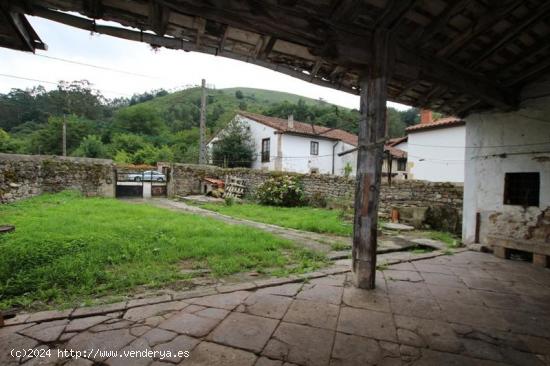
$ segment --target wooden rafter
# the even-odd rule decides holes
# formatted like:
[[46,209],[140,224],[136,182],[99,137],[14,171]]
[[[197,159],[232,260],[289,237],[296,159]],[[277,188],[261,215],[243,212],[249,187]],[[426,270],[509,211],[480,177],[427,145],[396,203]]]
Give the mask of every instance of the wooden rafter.
[[155,32],[156,34],[161,35],[165,35],[168,24],[169,11],[166,10],[162,5],[158,3],[154,0],[151,0],[150,3],[149,22],[150,20],[151,27]]
[[428,27],[420,28],[409,38],[409,42],[416,45],[427,44],[435,36],[447,26],[450,19],[454,16],[462,11],[470,5],[475,0],[459,0],[457,1],[452,1],[451,4],[446,7],[441,14],[438,14]]
[[[388,95],[395,101],[405,101],[415,106],[433,102],[435,97],[416,84],[427,83],[447,89],[453,96],[462,93],[479,100],[481,108],[495,107],[506,110],[516,107],[519,87],[546,70],[544,42],[548,34],[537,20],[548,14],[539,10],[549,6],[544,0],[531,0],[527,3],[520,0],[445,0],[438,3],[422,0],[395,0],[373,1],[356,0],[326,1],[313,6],[315,0],[275,0],[271,1],[249,0],[142,0],[134,2],[122,0],[29,0],[24,2],[10,1],[7,5],[17,13],[39,13],[44,9],[58,14],[47,13],[46,17],[85,29],[118,37],[150,43],[154,45],[219,55],[256,64],[321,85],[357,93],[361,91],[359,75],[373,63],[373,49],[358,46],[370,40],[378,29],[385,29],[396,36],[396,58],[392,79],[388,81]],[[90,23],[61,15],[71,15],[78,12],[94,18],[119,22],[124,27],[91,27]],[[140,28],[139,37],[125,26]],[[149,30],[153,30],[156,36],[166,33],[166,37],[154,37]],[[475,54],[483,44],[490,46]],[[465,50],[453,58],[459,48]],[[0,45],[10,46],[0,38]],[[505,19],[510,25],[501,23]]]
[[446,56],[448,57],[452,55],[460,48],[472,40],[485,32],[505,16],[523,4],[523,0],[509,0],[501,4],[495,9],[490,9],[482,16],[474,21],[471,27],[460,32],[460,34],[453,38],[451,42],[444,46],[441,50],[437,52],[437,56]]
[[518,37],[522,33],[526,30],[526,28],[539,21],[543,19],[547,19],[550,15],[550,0],[544,3],[527,17],[528,18],[524,20],[518,25],[514,26],[514,29],[507,32],[499,41],[492,45],[473,61],[468,65],[471,67],[477,66],[481,62],[488,58],[492,55],[499,50],[510,41]]
[[379,27],[385,29],[391,30],[396,28],[403,19],[408,12],[415,6],[418,0],[388,0],[389,5],[384,9],[383,15],[376,21],[375,27]]

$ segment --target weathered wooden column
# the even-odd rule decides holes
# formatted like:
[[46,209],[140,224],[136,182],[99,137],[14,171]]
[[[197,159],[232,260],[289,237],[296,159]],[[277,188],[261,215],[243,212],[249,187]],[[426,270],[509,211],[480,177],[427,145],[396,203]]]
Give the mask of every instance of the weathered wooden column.
[[394,53],[389,32],[382,30],[377,30],[373,36],[371,48],[373,57],[368,69],[361,81],[359,137],[359,144],[356,181],[354,226],[352,258],[352,269],[355,286],[372,290],[375,286],[377,236],[377,228],[380,186],[386,136],[386,116],[387,84],[393,63]]

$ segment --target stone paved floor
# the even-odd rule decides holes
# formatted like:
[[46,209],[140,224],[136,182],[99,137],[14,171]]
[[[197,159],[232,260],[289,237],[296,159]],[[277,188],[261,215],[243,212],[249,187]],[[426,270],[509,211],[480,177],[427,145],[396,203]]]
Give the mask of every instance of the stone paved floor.
[[[149,305],[145,299],[144,305],[128,309],[105,307],[104,314],[87,316],[87,309],[74,310],[69,318],[45,322],[43,316],[30,316],[25,323],[0,328],[0,365],[18,364],[21,360],[27,365],[138,365],[222,365],[226,366],[357,365],[550,365],[550,270],[537,268],[529,264],[502,260],[491,255],[474,252],[465,252],[452,255],[394,265],[378,274],[376,291],[357,290],[348,283],[349,273],[322,277],[303,283],[294,283],[259,289],[255,291],[238,291]],[[103,354],[85,355],[91,360],[57,357],[59,349],[90,351],[100,350],[135,351],[190,351],[190,358],[175,354],[169,359],[109,357]],[[8,355],[12,348],[53,350],[52,357],[19,360]]]

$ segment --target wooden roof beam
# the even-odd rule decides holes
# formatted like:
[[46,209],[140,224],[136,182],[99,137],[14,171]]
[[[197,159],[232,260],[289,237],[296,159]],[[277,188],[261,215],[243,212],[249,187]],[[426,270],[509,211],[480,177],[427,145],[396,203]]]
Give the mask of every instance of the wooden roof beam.
[[261,58],[262,59],[267,59],[273,48],[277,40],[275,37],[267,36],[263,36],[262,39],[261,43],[261,47],[257,55],[257,57]]
[[407,59],[409,63],[416,64],[420,71],[419,79],[428,81],[448,87],[479,98],[484,101],[500,109],[505,110],[514,109],[517,105],[517,95],[512,94],[512,92],[492,83],[482,76],[474,74],[453,63],[439,60],[426,53],[401,48],[401,58]]
[[364,2],[360,0],[334,0],[334,4],[332,8],[331,19],[337,22],[343,21],[347,21],[352,22],[357,18],[357,10],[359,6]]
[[409,42],[416,45],[423,44],[427,43],[429,41],[443,29],[447,26],[450,19],[454,16],[462,11],[470,5],[474,0],[461,0],[457,1],[452,1],[452,4],[447,6],[440,15],[438,14],[428,27],[419,27],[417,31],[409,38]]
[[97,19],[101,18],[103,14],[103,6],[101,2],[101,0],[86,0],[83,5],[84,7],[84,13],[88,16],[92,18]]
[[218,54],[220,55],[224,52],[225,44],[228,36],[229,30],[229,26],[225,24],[223,34],[220,40],[218,48],[218,51],[217,56]]
[[3,9],[3,7],[0,7],[0,10],[11,25],[12,30],[20,40],[23,46],[25,51],[35,52],[36,49],[46,50],[47,46],[40,39],[26,18],[24,14],[17,12]]
[[490,9],[482,16],[469,28],[462,31],[458,36],[454,37],[452,41],[437,52],[437,56],[451,56],[459,49],[473,39],[484,33],[491,27],[505,16],[523,4],[523,0],[508,0],[506,3],[498,2],[499,6],[495,9]]
[[400,23],[406,15],[416,4],[418,0],[388,0],[389,5],[387,5],[383,12],[383,15],[376,21],[375,28],[379,27],[384,29],[391,30],[395,29]]
[[493,44],[479,56],[473,61],[469,64],[473,68],[491,56],[505,45],[510,41],[518,37],[522,33],[529,27],[538,21],[546,18],[550,16],[550,1],[545,1],[537,10],[532,12],[522,23],[518,25],[514,25],[514,29],[511,31],[509,31],[495,43]]
[[547,58],[536,63],[532,66],[526,70],[523,70],[520,75],[510,80],[507,80],[507,86],[513,86],[522,83],[532,78],[536,75],[550,68],[550,57]]
[[150,3],[149,20],[151,27],[156,34],[161,35],[165,35],[166,31],[168,25],[169,11],[160,4],[155,1],[156,0],[151,0]]

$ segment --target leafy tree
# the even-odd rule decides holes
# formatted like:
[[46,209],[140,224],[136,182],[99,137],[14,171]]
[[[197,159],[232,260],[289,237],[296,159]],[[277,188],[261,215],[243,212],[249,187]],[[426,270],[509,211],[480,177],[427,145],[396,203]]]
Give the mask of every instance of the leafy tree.
[[10,136],[7,132],[0,128],[0,152],[11,152],[11,140]]
[[162,120],[159,118],[159,114],[153,107],[143,104],[134,106],[118,111],[115,116],[115,125],[119,130],[136,134],[149,135],[159,135],[165,127]]
[[153,165],[160,161],[173,161],[174,155],[171,149],[167,146],[163,146],[159,148],[152,145],[146,145],[145,147],[139,150],[134,154],[133,154],[131,159],[133,164],[144,164]]
[[115,162],[119,163],[128,164],[132,162],[132,156],[125,151],[123,150],[119,150],[117,151],[116,152],[114,158],[113,158]]
[[235,97],[238,99],[243,99],[244,97],[244,95],[242,91],[241,90],[237,90],[235,93]]
[[[30,138],[30,153],[62,155],[62,135],[63,117],[50,117],[47,124],[42,128],[32,134]],[[94,122],[72,115],[65,117],[67,128],[67,151],[71,151],[75,149],[79,146],[82,139],[86,136],[94,133]]]
[[172,141],[172,148],[174,155],[174,160],[178,162],[193,163],[198,163],[199,147],[199,129],[195,127],[189,130],[179,131],[181,132],[176,133]]
[[144,147],[147,143],[143,137],[139,135],[132,134],[126,133],[121,133],[119,134],[115,134],[112,139],[112,148],[116,151],[124,151],[131,154],[134,153]]
[[106,156],[106,150],[105,146],[99,137],[95,135],[87,135],[82,141],[79,146],[72,155],[93,158],[102,158]]
[[212,157],[214,165],[232,167],[250,167],[254,159],[254,146],[249,128],[237,119],[233,119],[222,132],[218,139],[214,144],[212,151]]

